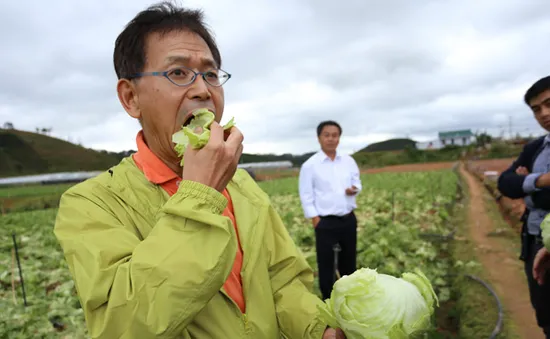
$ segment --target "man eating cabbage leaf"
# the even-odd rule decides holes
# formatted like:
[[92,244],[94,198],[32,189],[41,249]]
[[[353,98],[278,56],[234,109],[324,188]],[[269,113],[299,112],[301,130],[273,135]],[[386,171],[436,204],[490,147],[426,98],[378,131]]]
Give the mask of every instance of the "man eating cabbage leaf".
[[[103,174],[69,189],[62,197],[55,227],[55,234],[62,247],[75,283],[84,313],[89,334],[93,338],[304,338],[343,338],[342,332],[329,328],[320,318],[318,308],[323,302],[312,293],[313,272],[296,247],[266,195],[244,170],[236,170],[243,148],[243,136],[237,127],[229,126],[225,131],[220,125],[224,108],[223,85],[231,76],[221,69],[221,57],[214,40],[202,21],[202,13],[161,3],[140,13],[125,28],[115,42],[114,63],[118,78],[117,89],[119,100],[130,116],[140,121],[142,129],[137,136],[137,152]],[[186,149],[174,150],[173,135],[197,117],[196,112],[213,113],[214,119],[207,124],[208,137],[200,137],[204,131],[196,131],[198,140],[188,140]]]

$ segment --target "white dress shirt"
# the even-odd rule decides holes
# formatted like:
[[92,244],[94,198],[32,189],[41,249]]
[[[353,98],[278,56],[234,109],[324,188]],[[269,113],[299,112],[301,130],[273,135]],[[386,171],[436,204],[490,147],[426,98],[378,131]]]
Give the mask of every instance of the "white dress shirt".
[[349,196],[345,193],[346,189],[355,186],[358,194],[362,189],[362,185],[360,179],[360,173],[356,162],[351,156],[337,152],[334,160],[331,160],[323,151],[319,151],[307,160],[301,167],[299,178],[299,192],[303,210],[306,218],[312,218],[318,216],[336,215],[341,216],[348,214],[356,208],[356,200],[355,195]]

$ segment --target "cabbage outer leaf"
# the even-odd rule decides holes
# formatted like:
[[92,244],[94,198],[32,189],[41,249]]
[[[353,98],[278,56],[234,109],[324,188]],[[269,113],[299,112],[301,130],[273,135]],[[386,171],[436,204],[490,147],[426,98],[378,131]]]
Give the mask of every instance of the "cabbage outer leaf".
[[341,328],[345,333],[347,338],[354,339],[368,338],[373,339],[399,339],[414,338],[420,336],[432,326],[431,322],[434,311],[434,303],[440,304],[430,282],[419,269],[412,273],[405,273],[399,278],[384,274],[380,274],[375,270],[367,268],[362,268],[348,276],[344,276],[335,283],[331,296],[319,310],[321,319],[329,326],[335,328]]
[[[175,145],[174,150],[181,159],[180,164],[183,167],[184,163],[183,155],[190,145],[193,149],[199,149],[205,146],[208,142],[210,138],[210,127],[215,118],[215,115],[207,109],[202,109],[192,112],[194,116],[191,121],[187,126],[182,126],[182,129],[172,135],[172,141]],[[236,125],[233,117],[228,123],[223,126],[224,130],[227,130]]]

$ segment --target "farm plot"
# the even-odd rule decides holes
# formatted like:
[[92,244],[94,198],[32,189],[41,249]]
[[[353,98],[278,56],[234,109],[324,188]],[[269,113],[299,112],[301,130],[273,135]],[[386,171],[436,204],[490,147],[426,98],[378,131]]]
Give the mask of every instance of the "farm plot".
[[[0,338],[85,338],[85,327],[83,314],[67,266],[60,248],[53,234],[53,227],[56,213],[55,209],[18,213],[10,213],[0,217],[0,288]],[[16,236],[25,290],[25,299],[24,299],[16,261],[13,248],[12,232],[16,232]],[[27,307],[23,306],[26,298]]]
[[0,187],[0,214],[3,214],[11,212],[18,212],[57,207],[59,198],[64,191],[69,188],[73,184],[59,184],[55,185],[33,185],[17,187]]
[[[454,264],[447,252],[447,245],[441,236],[450,232],[448,209],[455,200],[457,176],[451,169],[442,171],[409,173],[383,173],[363,176],[364,191],[358,196],[358,264],[364,267],[377,268],[379,272],[397,275],[418,267],[431,279],[442,304],[451,297],[450,282],[446,276]],[[83,315],[64,259],[52,232],[56,210],[51,209],[21,213],[10,213],[0,218],[0,309],[0,338],[9,333],[9,338],[83,338],[86,334]],[[261,182],[261,186],[271,197],[275,207],[279,211],[293,238],[316,271],[314,233],[309,221],[304,219],[297,191],[297,178],[286,178],[281,180]],[[17,264],[13,258],[11,234],[16,230],[28,306],[24,307]]]
[[[364,191],[357,197],[358,207],[356,213],[358,221],[358,266],[375,268],[381,273],[397,275],[415,268],[421,268],[434,284],[439,297],[442,303],[450,298],[449,283],[446,279],[451,263],[446,254],[447,244],[443,241],[446,235],[453,231],[447,223],[449,219],[449,209],[455,200],[457,185],[457,177],[450,169],[446,171],[410,173],[387,173],[363,176]],[[301,249],[313,268],[316,269],[315,242],[314,231],[309,220],[304,219],[297,190],[297,179],[288,178],[276,185],[272,183],[265,183],[266,192],[271,186],[275,188],[271,198],[288,228],[295,242]]]

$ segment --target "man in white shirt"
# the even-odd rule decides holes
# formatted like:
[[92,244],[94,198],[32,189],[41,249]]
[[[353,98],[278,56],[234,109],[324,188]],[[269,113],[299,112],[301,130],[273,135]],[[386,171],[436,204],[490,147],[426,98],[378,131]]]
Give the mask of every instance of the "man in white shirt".
[[341,248],[338,258],[338,270],[341,275],[348,275],[354,272],[356,267],[357,220],[353,211],[357,208],[355,196],[362,188],[359,169],[354,159],[350,155],[339,153],[337,149],[342,131],[341,127],[336,121],[325,121],[320,123],[317,129],[318,140],[322,149],[308,159],[301,167],[299,178],[299,191],[305,217],[312,220],[313,227],[315,227],[317,259],[320,289],[324,299],[329,298],[335,281],[334,253],[333,249],[334,245],[339,244]]

